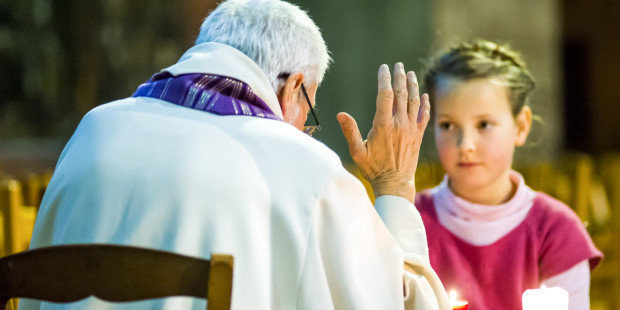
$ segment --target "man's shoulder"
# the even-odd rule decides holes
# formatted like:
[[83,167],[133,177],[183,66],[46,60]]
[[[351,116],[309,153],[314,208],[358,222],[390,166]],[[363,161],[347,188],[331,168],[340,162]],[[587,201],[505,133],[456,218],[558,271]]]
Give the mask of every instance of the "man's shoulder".
[[283,152],[281,155],[283,159],[294,161],[297,159],[304,162],[306,166],[312,167],[318,165],[335,165],[342,166],[339,156],[334,151],[321,141],[307,135],[296,128],[282,121],[266,120],[264,124],[260,125],[260,129],[265,131],[260,133],[255,133],[258,138],[264,143],[271,145],[275,148],[279,148],[279,152]]
[[244,116],[222,116],[202,111],[181,107],[152,98],[135,98],[131,97],[106,103],[96,107],[87,113],[81,122],[91,125],[98,123],[116,123],[127,117],[133,121],[157,121],[161,126],[167,125],[170,130],[184,132],[187,138],[212,140],[214,134],[225,137],[227,141],[240,146],[255,155],[270,161],[276,161],[285,166],[289,164],[296,166],[295,171],[306,170],[300,167],[307,167],[311,170],[332,169],[336,166],[342,166],[339,156],[324,143],[305,134],[289,124],[282,121]]
[[116,100],[98,105],[94,107],[86,113],[82,119],[82,122],[88,121],[92,121],[107,117],[109,114],[117,112],[124,110],[130,109],[130,107],[135,106],[135,98],[128,97],[130,98],[125,98]]

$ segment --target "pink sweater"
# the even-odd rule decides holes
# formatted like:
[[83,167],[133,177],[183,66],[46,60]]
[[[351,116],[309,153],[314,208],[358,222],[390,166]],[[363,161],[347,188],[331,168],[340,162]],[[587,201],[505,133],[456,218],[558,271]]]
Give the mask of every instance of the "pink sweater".
[[522,309],[521,296],[526,289],[539,287],[540,281],[561,273],[567,270],[583,260],[589,260],[591,269],[595,267],[602,257],[602,253],[598,251],[578,218],[569,207],[543,193],[537,193],[533,199],[533,203],[521,221],[517,221],[517,225],[492,243],[475,245],[466,241],[441,225],[436,212],[432,194],[428,191],[423,191],[418,196],[415,204],[422,216],[427,233],[431,264],[441,279],[447,290],[456,289],[461,297],[469,301],[470,308],[478,310],[493,309]]

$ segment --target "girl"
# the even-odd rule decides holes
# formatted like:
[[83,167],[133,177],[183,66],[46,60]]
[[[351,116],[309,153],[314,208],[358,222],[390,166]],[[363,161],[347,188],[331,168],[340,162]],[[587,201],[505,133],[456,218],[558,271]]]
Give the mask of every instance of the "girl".
[[524,290],[544,285],[551,287],[560,286],[568,291],[570,309],[589,309],[590,272],[600,261],[602,254],[597,250],[577,216],[568,206],[543,193],[534,191],[525,184],[522,176],[511,168],[514,150],[525,143],[531,128],[532,112],[527,103],[529,94],[534,87],[534,81],[518,54],[505,46],[482,40],[456,45],[432,61],[424,79],[431,99],[436,145],[441,163],[446,173],[443,182],[433,189],[420,192],[415,203],[421,213],[427,232],[431,263],[448,291],[455,290],[468,301],[471,309],[522,309],[521,300]]

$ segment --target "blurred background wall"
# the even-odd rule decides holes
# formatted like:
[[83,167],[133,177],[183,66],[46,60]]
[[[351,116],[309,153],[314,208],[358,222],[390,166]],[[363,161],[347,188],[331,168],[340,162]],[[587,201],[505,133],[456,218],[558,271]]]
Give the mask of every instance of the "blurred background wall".
[[[361,0],[292,0],[307,10],[322,30],[335,61],[318,93],[319,115],[325,128],[316,137],[339,153],[345,162],[349,161],[347,148],[334,115],[340,111],[347,111],[357,119],[363,133],[369,130],[373,113],[376,88],[376,72],[379,64],[402,61],[422,77],[425,60],[439,49],[463,39],[483,38],[507,43],[522,53],[538,83],[532,102],[534,110],[543,120],[535,123],[534,132],[527,146],[517,153],[517,162],[547,161],[555,159],[568,149],[596,154],[620,150],[620,123],[616,121],[618,110],[616,103],[619,97],[620,44],[618,15],[620,4],[612,0],[521,0],[397,0],[383,1]],[[69,0],[1,0],[0,7],[0,162],[0,171],[20,173],[18,162],[29,161],[25,169],[38,169],[51,166],[85,112],[97,105],[129,95],[153,73],[175,62],[185,49],[191,46],[203,18],[217,3],[213,0],[111,0],[91,1]],[[425,140],[422,162],[435,161],[434,147],[430,131]]]
[[414,70],[422,80],[423,59],[432,49],[432,2],[428,0],[412,1],[365,1],[297,1],[302,7],[307,8],[310,14],[324,33],[324,37],[331,52],[334,62],[318,92],[317,99],[320,120],[326,125],[315,135],[342,156],[344,161],[350,161],[347,145],[335,116],[339,111],[346,111],[355,118],[364,136],[370,129],[374,115],[377,86],[377,74],[380,64],[388,64],[391,68],[398,61],[404,62],[406,70]]

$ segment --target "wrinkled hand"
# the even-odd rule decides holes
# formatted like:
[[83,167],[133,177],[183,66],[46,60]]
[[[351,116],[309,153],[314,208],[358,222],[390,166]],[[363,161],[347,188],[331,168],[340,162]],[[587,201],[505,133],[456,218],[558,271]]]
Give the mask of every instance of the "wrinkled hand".
[[363,140],[355,120],[349,115],[343,112],[339,113],[337,117],[349,146],[349,150],[352,158],[359,168],[362,174],[370,183],[376,196],[387,195],[396,195],[408,199],[413,203],[415,196],[415,176],[423,134],[430,117],[430,105],[428,95],[424,93],[420,100],[418,81],[413,71],[405,73],[403,63],[397,63],[394,67],[394,80],[392,85],[389,68],[385,65],[380,66],[378,74],[378,93],[376,103],[376,111],[371,129],[366,140]]

